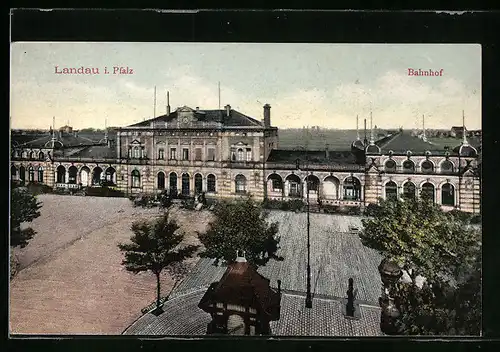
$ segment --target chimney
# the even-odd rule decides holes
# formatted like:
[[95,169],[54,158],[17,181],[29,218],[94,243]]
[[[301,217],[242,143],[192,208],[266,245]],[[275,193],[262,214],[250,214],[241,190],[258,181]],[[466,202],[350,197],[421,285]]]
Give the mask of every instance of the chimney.
[[367,143],[367,133],[366,118],[364,120],[364,144],[366,147]]
[[231,116],[230,115],[231,106],[229,104],[225,106],[226,114],[227,117]]
[[199,107],[196,107],[196,111],[198,112],[199,111]]
[[271,122],[270,117],[271,119],[270,112],[271,107],[269,104],[265,104],[263,108],[264,108],[264,127],[267,128],[271,127]]
[[325,146],[325,158],[328,159],[329,159],[329,146],[328,142]]
[[170,111],[169,98],[169,93],[167,90],[167,100],[166,115],[168,116],[170,115]]

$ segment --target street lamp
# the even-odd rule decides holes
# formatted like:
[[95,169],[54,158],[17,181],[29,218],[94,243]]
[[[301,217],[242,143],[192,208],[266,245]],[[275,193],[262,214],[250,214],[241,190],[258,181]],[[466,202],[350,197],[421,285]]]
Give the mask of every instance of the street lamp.
[[395,262],[385,258],[382,261],[378,268],[382,282],[382,289],[381,296],[379,299],[379,304],[381,308],[381,315],[380,328],[383,333],[389,335],[394,335],[398,334],[398,329],[396,323],[400,315],[400,312],[396,306],[393,294],[396,284],[402,276],[402,271]]
[[306,190],[307,212],[307,287],[305,304],[306,308],[312,308],[311,278],[310,257],[310,212],[309,189],[309,182],[308,159],[307,148],[300,147],[305,149],[306,162],[306,166],[305,168],[307,173],[306,180]]
[[[311,282],[310,256],[310,222],[309,187],[309,176],[307,173],[306,181],[307,203],[307,283],[306,304],[306,308],[312,308]],[[306,155],[307,158],[307,152]]]

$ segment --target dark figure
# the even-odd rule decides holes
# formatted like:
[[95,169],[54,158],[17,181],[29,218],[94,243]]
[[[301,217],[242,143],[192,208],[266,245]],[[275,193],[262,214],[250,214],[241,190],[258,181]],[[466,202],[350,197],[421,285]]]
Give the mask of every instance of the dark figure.
[[205,207],[207,204],[206,198],[205,196],[205,192],[202,192],[200,196],[200,200],[199,198],[200,203],[202,203]]
[[347,294],[346,314],[348,316],[349,316],[353,317],[355,308],[354,307],[354,302],[356,294],[356,293],[353,288],[353,279],[351,278],[350,277],[348,281],[349,283]]

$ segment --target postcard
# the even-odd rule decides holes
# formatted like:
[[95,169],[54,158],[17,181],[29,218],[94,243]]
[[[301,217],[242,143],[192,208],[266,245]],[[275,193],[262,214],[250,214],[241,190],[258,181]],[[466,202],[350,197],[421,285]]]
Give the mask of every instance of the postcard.
[[14,42],[11,46],[10,163],[11,207],[10,240],[9,328],[10,335],[86,335],[189,336],[226,335],[344,337],[403,335],[481,335],[481,45],[473,44],[191,43],[69,42]]

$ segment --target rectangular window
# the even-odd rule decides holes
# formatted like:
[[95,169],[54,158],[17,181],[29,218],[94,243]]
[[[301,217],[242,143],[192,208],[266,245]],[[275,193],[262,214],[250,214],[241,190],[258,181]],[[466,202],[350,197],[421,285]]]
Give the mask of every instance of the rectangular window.
[[129,146],[128,153],[128,158],[132,158],[132,150]]
[[244,155],[243,148],[242,150],[241,148],[237,150],[237,161],[244,161]]
[[171,148],[170,151],[170,158],[171,160],[175,160],[177,159],[176,154],[176,148]]
[[215,149],[213,148],[208,148],[208,155],[207,160],[210,161],[215,161]]
[[183,148],[183,160],[189,160],[189,149],[185,148]]
[[251,161],[252,159],[252,152],[250,148],[247,148],[246,151],[246,161]]
[[195,151],[195,160],[197,161],[201,161],[202,159],[202,149],[200,148],[196,148]]
[[164,159],[164,149],[162,148],[161,147],[158,151],[158,159],[164,160],[162,159]]
[[140,158],[140,151],[138,147],[134,147],[134,158]]

